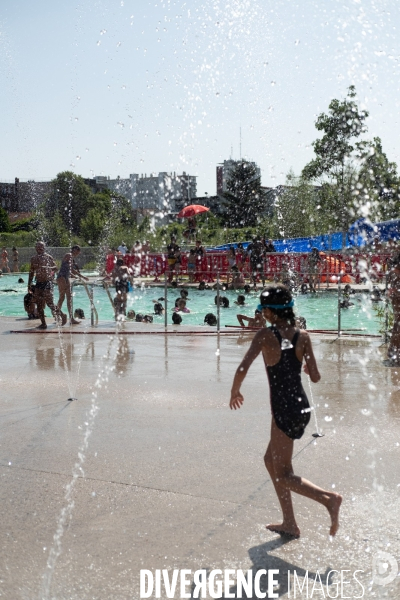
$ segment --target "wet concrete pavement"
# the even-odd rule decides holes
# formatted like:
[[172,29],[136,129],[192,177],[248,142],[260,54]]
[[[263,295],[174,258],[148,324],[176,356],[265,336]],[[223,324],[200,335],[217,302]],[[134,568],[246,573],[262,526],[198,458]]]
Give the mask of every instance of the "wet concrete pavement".
[[[279,597],[288,598],[287,571],[309,572],[309,597],[324,597],[321,592],[310,593],[318,570],[324,583],[329,569],[346,570],[348,582],[337,597],[400,598],[400,576],[386,586],[371,584],[373,556],[379,551],[389,552],[400,563],[400,472],[400,370],[384,368],[380,363],[384,353],[377,341],[347,339],[339,341],[316,336],[312,337],[323,380],[311,388],[319,426],[325,437],[315,440],[316,423],[312,420],[303,438],[295,444],[294,471],[323,487],[343,492],[342,526],[333,542],[328,537],[329,521],[325,508],[297,495],[293,501],[303,537],[289,542],[265,530],[265,524],[280,518],[279,506],[262,459],[269,438],[270,416],[266,376],[260,357],[254,364],[243,387],[245,403],[240,411],[232,412],[227,407],[233,374],[251,339],[250,334],[214,336],[190,335],[115,335],[110,324],[109,334],[56,335],[49,332],[36,335],[7,333],[27,326],[27,322],[4,318],[0,320],[1,399],[0,422],[0,457],[2,522],[0,529],[0,597],[12,600],[33,598],[129,600],[139,598],[139,569],[279,569]],[[352,577],[356,569],[365,591]],[[305,390],[310,397],[309,383],[304,379]],[[57,526],[62,533],[54,543]],[[305,590],[296,597],[307,598]]]

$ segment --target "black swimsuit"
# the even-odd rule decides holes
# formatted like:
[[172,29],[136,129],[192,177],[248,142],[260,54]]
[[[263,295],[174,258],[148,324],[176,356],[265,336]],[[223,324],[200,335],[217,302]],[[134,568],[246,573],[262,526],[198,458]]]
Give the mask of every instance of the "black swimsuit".
[[[301,438],[310,419],[310,406],[308,400],[301,383],[301,363],[296,356],[295,349],[299,334],[299,330],[296,330],[291,343],[293,347],[285,350],[281,350],[281,357],[278,363],[273,366],[266,366],[270,387],[271,410],[277,427],[281,430],[291,439],[297,439]],[[281,345],[282,337],[278,330],[274,327],[268,328],[273,332]]]

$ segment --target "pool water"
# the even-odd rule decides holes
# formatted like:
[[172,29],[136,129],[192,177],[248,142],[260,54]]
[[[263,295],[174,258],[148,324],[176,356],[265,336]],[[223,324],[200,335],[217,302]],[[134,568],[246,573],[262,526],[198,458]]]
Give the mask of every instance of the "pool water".
[[[295,298],[295,312],[306,319],[308,329],[337,329],[337,295],[332,292],[300,295]],[[341,329],[362,329],[362,333],[378,334],[380,325],[368,296],[360,293],[350,297],[355,306],[341,311]],[[22,274],[25,283],[17,284],[19,276],[8,275],[0,278],[0,316],[26,316],[23,305],[23,298],[27,291],[27,274]],[[214,301],[216,290],[189,290],[189,298],[187,305],[191,312],[186,314],[181,313],[183,325],[204,325],[204,315],[210,312],[217,314],[217,309]],[[236,315],[240,313],[252,317],[259,300],[259,294],[251,293],[246,296],[246,306],[240,307],[234,304],[238,293],[233,291],[225,291],[220,294],[228,297],[230,304],[229,308],[220,308],[221,326],[238,324]],[[164,296],[164,287],[150,288],[143,286],[134,289],[129,295],[128,310],[133,309],[136,313],[153,314],[154,301]],[[114,315],[110,300],[102,287],[94,286],[94,301],[98,314],[99,320],[112,320]],[[90,319],[90,303],[85,289],[82,285],[73,286],[73,306],[84,310],[86,319]],[[172,323],[171,316],[175,301],[179,296],[179,290],[168,288],[168,322]],[[154,316],[154,323],[164,324],[164,316]],[[58,290],[55,286],[55,302],[58,298]],[[64,301],[63,310],[68,310]],[[50,315],[48,307],[45,314]],[[115,294],[110,288],[111,296]]]

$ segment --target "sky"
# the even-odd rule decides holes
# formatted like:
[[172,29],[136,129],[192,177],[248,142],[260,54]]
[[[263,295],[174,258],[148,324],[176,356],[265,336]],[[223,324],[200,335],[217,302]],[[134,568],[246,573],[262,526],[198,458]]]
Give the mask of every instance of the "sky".
[[0,5],[0,181],[53,179],[59,171],[70,170],[87,178],[99,175],[128,177],[130,173],[148,174],[163,171],[196,174],[198,195],[216,194],[216,165],[224,160],[244,158],[257,162],[261,169],[263,186],[283,184],[290,168],[297,174],[313,156],[312,142],[319,135],[315,128],[316,115],[327,111],[331,99],[345,97],[348,86],[355,85],[360,106],[369,110],[367,139],[379,135],[389,159],[400,164],[399,110],[400,94],[400,4],[394,0],[298,0],[186,0],[85,0],[64,2],[60,0],[4,0]]

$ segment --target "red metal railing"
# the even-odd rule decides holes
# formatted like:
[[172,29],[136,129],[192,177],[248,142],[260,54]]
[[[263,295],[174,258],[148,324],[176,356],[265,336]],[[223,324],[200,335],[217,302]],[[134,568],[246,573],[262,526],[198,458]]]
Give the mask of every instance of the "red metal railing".
[[[229,265],[226,253],[218,252],[210,252],[197,259],[194,271],[190,272],[188,268],[187,254],[182,253],[180,262],[175,264],[171,270],[165,253],[144,253],[140,255],[117,256],[123,258],[126,265],[132,268],[135,276],[140,277],[151,277],[157,281],[167,272],[171,277],[182,276],[189,277],[194,282],[215,282],[218,273],[222,280],[232,278],[232,271]],[[389,254],[366,254],[343,255],[339,253],[321,253],[321,261],[318,266],[317,280],[322,283],[335,283],[340,275],[343,282],[349,282],[360,283],[363,278],[371,278],[377,281],[381,280],[387,271]],[[270,280],[280,276],[283,271],[291,270],[301,281],[307,282],[309,278],[309,254],[271,253],[264,257],[260,268],[256,275],[257,280],[265,279]],[[250,279],[253,275],[249,257],[245,257],[240,265],[240,270],[246,279]],[[117,255],[109,254],[106,261],[106,270],[109,274],[114,267]]]

